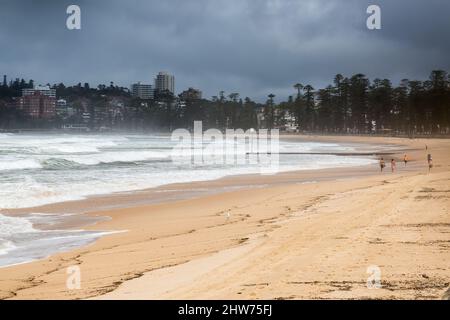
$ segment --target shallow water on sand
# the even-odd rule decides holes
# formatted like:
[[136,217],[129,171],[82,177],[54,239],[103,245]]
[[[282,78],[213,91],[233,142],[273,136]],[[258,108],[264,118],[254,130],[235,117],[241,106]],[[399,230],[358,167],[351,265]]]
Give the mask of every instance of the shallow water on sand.
[[[3,267],[27,262],[46,257],[57,252],[64,252],[83,245],[89,244],[108,232],[89,231],[77,230],[55,230],[51,227],[65,219],[65,215],[45,214],[30,214],[23,217],[13,217],[0,215],[0,267]],[[44,229],[36,229],[33,224],[39,224]],[[92,222],[99,220],[93,219]]]

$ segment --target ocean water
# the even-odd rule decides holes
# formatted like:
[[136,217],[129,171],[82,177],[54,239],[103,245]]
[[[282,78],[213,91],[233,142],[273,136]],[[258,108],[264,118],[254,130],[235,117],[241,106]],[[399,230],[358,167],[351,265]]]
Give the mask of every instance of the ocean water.
[[64,215],[31,214],[24,217],[11,217],[0,214],[0,267],[20,264],[43,258],[55,253],[67,251],[91,243],[103,235],[110,234],[110,232],[104,232],[77,230],[38,230],[33,226],[36,222],[40,225],[47,225],[52,223],[52,221],[64,219]]
[[[260,166],[248,163],[238,164],[209,163],[193,164],[173,160],[175,141],[171,141],[170,135],[102,134],[60,134],[48,133],[18,134],[0,133],[0,210],[5,209],[24,208],[71,200],[83,199],[88,196],[136,190],[160,186],[172,183],[211,180],[230,175],[260,173]],[[0,214],[0,266],[20,263],[44,257],[54,252],[64,251],[93,241],[104,233],[98,232],[55,230],[37,230],[34,224],[51,225],[55,220],[64,218],[64,212],[59,215],[30,214],[24,217],[11,217]],[[373,159],[366,157],[323,155],[306,155],[290,154],[279,156],[279,171],[303,170],[365,165],[373,163]],[[279,146],[280,153],[313,152],[355,152],[358,146],[327,143],[297,142],[281,140]],[[208,146],[203,146],[192,152],[208,152]],[[175,159],[184,158],[185,154],[177,154]]]
[[[205,163],[198,165],[187,165],[178,161],[172,161],[172,151],[177,142],[171,140],[169,136],[128,135],[38,134],[0,134],[0,209],[31,207],[58,202],[81,199],[93,195],[135,190],[159,186],[172,183],[215,179],[230,175],[260,173],[260,166],[248,164],[230,164]],[[326,155],[281,155],[279,159],[279,171],[300,170],[365,165],[374,161],[366,157],[353,157]],[[351,145],[341,145],[329,143],[280,142],[280,152],[354,152],[356,147]]]

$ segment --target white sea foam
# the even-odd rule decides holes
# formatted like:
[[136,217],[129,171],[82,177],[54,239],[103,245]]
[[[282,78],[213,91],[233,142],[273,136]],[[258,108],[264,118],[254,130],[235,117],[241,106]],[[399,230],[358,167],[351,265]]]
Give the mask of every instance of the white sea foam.
[[0,238],[0,256],[3,255],[4,255],[13,250],[15,247],[11,241],[1,240]]
[[27,169],[35,169],[40,168],[42,167],[39,161],[35,159],[1,159],[0,157],[0,171]]
[[58,252],[63,252],[79,246],[88,244],[95,240],[101,236],[110,232],[103,232],[76,230],[53,230],[47,231],[34,229],[32,221],[36,222],[42,225],[49,224],[51,225],[54,219],[64,219],[64,216],[52,215],[37,215],[32,214],[27,217],[11,217],[0,214],[0,267],[23,263],[43,258]]
[[[195,164],[172,162],[172,148],[176,143],[170,140],[169,136],[130,135],[126,136],[115,135],[29,134],[2,134],[0,141],[0,208],[19,208],[80,199],[93,195],[136,190],[159,186],[172,183],[211,180],[230,175],[260,173],[260,166],[247,164],[235,165],[208,163]],[[291,153],[293,155],[280,155],[279,171],[314,169],[371,164],[373,160],[366,158],[323,155],[296,155],[294,153],[355,151],[355,146],[330,143],[280,141],[280,152]],[[219,150],[215,148],[194,148],[191,154],[203,154],[206,158],[212,154],[221,157],[231,151],[226,148]],[[249,150],[240,149],[241,153]]]
[[81,153],[95,153],[100,152],[98,147],[97,146],[89,145],[82,146],[78,145],[58,145],[60,146],[55,146],[41,147],[40,150],[44,152],[57,153],[70,153],[68,154],[76,153],[74,154]]
[[135,162],[148,160],[153,159],[163,159],[169,156],[160,152],[148,151],[125,151],[123,152],[105,152],[100,154],[96,154],[73,156],[55,156],[58,158],[67,160],[86,165],[96,165],[102,163],[127,162]]
[[12,134],[10,133],[0,133],[0,139],[6,139],[12,136]]
[[32,223],[28,220],[24,218],[18,217],[13,217],[5,216],[0,214],[0,238],[8,237],[14,234],[21,232],[34,232],[35,230],[33,227]]

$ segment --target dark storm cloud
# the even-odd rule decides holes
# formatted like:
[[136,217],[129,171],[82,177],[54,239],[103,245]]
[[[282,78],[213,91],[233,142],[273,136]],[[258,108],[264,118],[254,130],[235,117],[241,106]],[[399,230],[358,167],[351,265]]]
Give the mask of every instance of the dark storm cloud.
[[[363,73],[371,77],[388,77],[397,82],[404,77],[425,79],[433,68],[450,69],[450,2],[443,0],[420,1],[404,0],[367,1],[355,0],[182,0],[156,1],[4,1],[0,2],[0,72],[15,77],[33,78],[40,83],[54,83],[62,81],[66,83],[88,82],[92,84],[113,82],[126,86],[135,81],[151,82],[157,71],[166,70],[176,75],[177,92],[189,86],[200,87],[209,97],[221,90],[228,92],[239,91],[241,95],[262,98],[270,91],[284,98],[293,92],[292,84],[299,82],[321,87],[329,83],[336,73],[346,74]],[[82,31],[70,31],[65,28],[66,9],[69,4],[79,4],[82,11]],[[366,27],[366,9],[369,4],[379,4],[382,10],[382,31],[369,31]]]

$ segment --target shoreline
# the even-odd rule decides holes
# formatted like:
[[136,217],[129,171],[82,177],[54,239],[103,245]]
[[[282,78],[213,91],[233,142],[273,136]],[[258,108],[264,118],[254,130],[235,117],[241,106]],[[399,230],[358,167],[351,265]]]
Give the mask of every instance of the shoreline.
[[[107,194],[89,195],[82,199],[64,201],[46,204],[38,206],[19,208],[8,208],[0,210],[0,214],[11,216],[20,216],[37,212],[39,213],[86,214],[99,211],[128,208],[141,205],[147,205],[163,203],[169,201],[173,201],[186,200],[209,195],[231,191],[234,189],[248,189],[266,187],[281,184],[287,184],[295,182],[304,183],[310,183],[332,179],[349,177],[347,170],[351,170],[356,176],[361,175],[370,175],[374,173],[367,170],[374,169],[374,165],[367,165],[337,167],[331,168],[282,171],[272,175],[250,174],[229,175],[216,179],[164,184],[159,186],[135,190],[116,192]],[[114,203],[114,205],[104,205],[103,202]],[[257,185],[262,181],[266,182],[262,185]],[[295,179],[290,175],[296,175]],[[297,175],[300,176],[299,181]]]
[[[194,261],[198,258],[210,256],[232,248],[239,248],[243,243],[247,243],[250,234],[263,234],[276,232],[279,227],[272,229],[275,224],[285,222],[286,215],[277,216],[281,221],[268,223],[264,220],[272,217],[271,212],[255,214],[256,221],[242,213],[236,213],[231,203],[251,202],[249,206],[255,206],[250,200],[265,199],[269,195],[276,196],[280,191],[295,192],[302,189],[305,193],[304,198],[297,201],[308,204],[312,199],[311,188],[300,182],[302,178],[307,180],[316,175],[316,180],[309,183],[318,189],[326,189],[331,185],[337,185],[336,190],[332,189],[327,192],[319,191],[322,197],[326,197],[330,193],[338,194],[357,185],[374,185],[382,184],[384,179],[377,172],[367,173],[368,167],[356,169],[352,168],[329,169],[319,170],[281,173],[271,177],[250,177],[234,176],[201,183],[206,189],[221,186],[226,188],[214,194],[202,194],[197,197],[144,205],[89,212],[88,216],[111,216],[112,220],[99,222],[85,230],[116,230],[118,226],[131,226],[130,231],[124,234],[103,237],[91,245],[24,265],[0,269],[0,294],[2,298],[20,297],[31,298],[40,290],[45,290],[43,296],[62,298],[73,298],[98,296],[104,293],[109,292],[134,278],[140,279],[141,275],[155,269],[165,270],[170,265],[182,266],[183,262]],[[129,246],[134,247],[138,253],[127,256],[137,264],[128,270],[121,265],[108,271],[108,280],[100,281],[101,285],[94,280],[93,275],[104,263],[101,258],[96,257],[95,253],[106,253],[108,247],[124,249]],[[88,288],[73,292],[67,292],[56,279],[64,279],[64,268],[69,262],[78,262],[83,268],[88,268]],[[176,243],[182,243],[191,238],[196,239],[192,248],[183,254],[169,254],[158,248],[164,258],[153,259],[145,252],[150,248],[158,249],[154,242],[158,242],[177,247]],[[389,180],[400,177],[409,179],[417,176],[417,167],[423,165],[423,159],[412,164],[411,171],[385,176]],[[226,189],[227,178],[230,182],[245,181],[247,185],[238,190],[222,192]],[[213,241],[210,229],[214,229],[224,237]],[[351,138],[341,137],[342,141],[362,141],[360,137]],[[236,235],[229,229],[231,225],[236,225],[240,231]],[[188,183],[177,186],[182,190],[197,183]],[[199,206],[205,212],[212,210],[215,214],[197,213]],[[138,226],[143,229],[149,228],[150,233],[133,230]],[[30,282],[22,276],[32,274],[34,279]],[[36,279],[46,278],[43,285],[37,284]],[[230,219],[223,216],[226,212],[233,212]],[[40,272],[51,267],[54,271],[50,273]],[[145,211],[150,211],[155,215],[152,220]],[[124,253],[116,252],[111,254],[117,258]],[[248,188],[248,185],[262,185],[258,188]],[[189,221],[181,212],[185,212],[193,221]],[[394,140],[395,144],[402,145],[404,141]],[[134,244],[133,240],[141,240],[141,244]],[[153,220],[156,226],[147,226]],[[413,147],[418,149],[420,141]],[[270,206],[277,205],[268,200]],[[208,204],[215,199],[218,203]],[[315,138],[307,136],[308,141]],[[16,281],[11,278],[14,273]],[[6,269],[11,272],[10,278]],[[200,236],[196,233],[206,233]],[[439,142],[427,141],[434,144]],[[20,286],[20,290],[13,289]],[[247,195],[249,200],[242,196]],[[126,255],[121,259],[127,259]],[[217,261],[217,257],[212,260]]]
[[[87,195],[79,199],[70,200],[20,208],[6,208],[0,209],[0,214],[15,216],[38,212],[41,213],[58,213],[62,214],[79,213],[87,213],[100,210],[124,208],[133,206],[160,203],[166,201],[180,200],[192,198],[198,196],[206,195],[209,193],[201,193],[203,189],[211,184],[214,186],[216,182],[227,187],[252,187],[252,185],[246,185],[244,181],[256,181],[258,184],[262,175],[257,173],[251,173],[247,174],[229,175],[215,179],[209,180],[202,180],[164,184],[158,186],[133,190],[127,190],[110,193]],[[344,142],[333,136],[281,135],[281,139],[302,141],[307,142],[340,143],[350,142],[361,147],[372,145],[379,148],[370,151],[358,152],[330,152],[314,153],[310,152],[300,153],[294,153],[300,155],[314,155],[359,156],[370,158],[382,155],[393,155],[399,151],[399,147],[406,147],[402,143],[390,144],[363,140],[363,144],[358,137],[351,137],[343,136]],[[367,169],[372,165],[361,165],[359,166],[348,166],[327,168],[281,171],[269,176],[281,176],[291,173],[297,174],[306,173],[318,173],[320,177],[324,171],[337,172],[350,168],[354,169],[359,168],[363,168]],[[179,197],[176,193],[173,197],[169,196],[171,191],[178,193],[181,191],[187,195]],[[187,186],[192,186],[192,194],[186,191]],[[103,202],[112,202],[116,205],[104,205]],[[417,151],[417,149],[401,149],[410,152]],[[149,201],[142,200],[141,198],[148,198],[149,196],[153,199]],[[273,179],[277,183],[283,182],[283,179]],[[226,192],[225,188],[212,193]],[[152,197],[152,193],[159,193],[157,197]],[[163,193],[168,194],[168,197],[161,197]],[[295,154],[293,153],[282,153],[285,154]]]
[[[324,133],[314,132],[286,132],[284,131],[279,134],[285,136],[322,137],[338,137],[343,138],[352,137],[356,137],[368,139],[374,138],[393,139],[450,139],[450,134],[439,133],[431,134],[422,134],[416,133],[412,134],[402,133],[396,135],[376,133],[344,133],[340,132],[336,133],[328,132]],[[67,128],[39,129],[28,128],[6,129],[0,129],[0,133],[28,133],[69,133],[90,134],[94,133],[115,134],[131,133],[142,134],[167,135],[173,131],[153,131],[149,130],[115,129],[101,131],[103,130],[95,130],[87,131]]]

